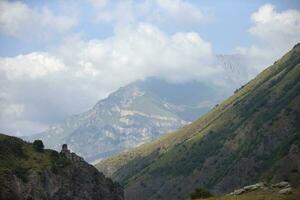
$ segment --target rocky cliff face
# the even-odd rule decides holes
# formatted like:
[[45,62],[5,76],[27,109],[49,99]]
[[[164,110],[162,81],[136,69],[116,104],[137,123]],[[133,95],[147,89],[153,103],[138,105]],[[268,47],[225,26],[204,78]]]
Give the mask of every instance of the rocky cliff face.
[[80,200],[84,199],[95,200],[123,200],[123,189],[119,184],[114,182],[99,172],[91,165],[85,162],[82,158],[71,152],[66,148],[59,153],[51,150],[36,149],[32,144],[23,142],[19,139],[0,134],[0,157],[1,161],[0,166],[0,199],[11,200],[34,200],[38,199],[61,200]]

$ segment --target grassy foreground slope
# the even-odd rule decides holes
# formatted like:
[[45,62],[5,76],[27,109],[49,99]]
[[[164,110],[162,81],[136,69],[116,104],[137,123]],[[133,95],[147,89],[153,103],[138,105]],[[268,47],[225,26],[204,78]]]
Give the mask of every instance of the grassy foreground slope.
[[235,94],[213,109],[208,113],[191,124],[175,132],[168,134],[153,142],[124,153],[115,156],[99,163],[96,167],[124,185],[126,199],[130,200],[141,199],[147,200],[154,199],[186,199],[193,190],[198,187],[205,187],[215,194],[220,194],[228,192],[236,188],[262,180],[273,182],[284,180],[288,180],[294,185],[299,185],[300,179],[300,44],[297,44],[293,49],[247,84],[238,90]]

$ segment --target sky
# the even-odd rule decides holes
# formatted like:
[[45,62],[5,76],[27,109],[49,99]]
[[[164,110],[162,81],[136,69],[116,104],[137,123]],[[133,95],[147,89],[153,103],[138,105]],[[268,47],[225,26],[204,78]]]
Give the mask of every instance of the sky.
[[41,132],[51,124],[60,122],[68,116],[82,112],[92,107],[96,102],[115,90],[135,80],[150,77],[157,77],[172,82],[201,81],[225,87],[222,83],[223,70],[215,62],[215,54],[237,54],[243,56],[248,64],[244,64],[251,73],[249,80],[272,63],[300,41],[300,4],[298,0],[273,1],[253,0],[249,1],[225,0],[211,1],[181,0],[59,0],[48,1],[44,0],[12,1],[0,0],[0,132],[15,135],[25,135]]

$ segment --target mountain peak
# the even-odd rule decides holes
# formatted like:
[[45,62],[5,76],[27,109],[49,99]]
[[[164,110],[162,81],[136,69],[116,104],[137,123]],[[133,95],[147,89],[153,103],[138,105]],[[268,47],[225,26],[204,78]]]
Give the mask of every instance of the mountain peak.
[[[233,89],[241,84],[234,81],[229,81],[232,88],[224,89],[217,86],[198,81],[192,81],[181,83],[171,83],[162,79],[152,77],[144,80],[137,80],[123,87],[112,93],[106,98],[99,101],[89,110],[83,113],[71,116],[63,122],[53,126],[44,132],[30,137],[30,140],[39,139],[44,140],[47,147],[59,150],[61,144],[68,143],[70,148],[88,161],[92,162],[96,160],[105,158],[115,153],[129,149],[150,141],[165,133],[173,131],[189,123],[206,112],[220,101],[232,93]],[[227,71],[228,80],[236,80],[245,75],[236,57],[228,56],[223,55],[221,64]]]

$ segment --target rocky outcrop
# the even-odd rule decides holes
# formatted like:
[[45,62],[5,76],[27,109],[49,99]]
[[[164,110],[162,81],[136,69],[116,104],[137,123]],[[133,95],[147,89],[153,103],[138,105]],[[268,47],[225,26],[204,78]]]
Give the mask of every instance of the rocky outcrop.
[[254,184],[253,185],[249,185],[239,189],[237,189],[227,195],[242,195],[242,194],[258,190],[267,190],[275,192],[277,191],[280,194],[291,194],[293,189],[292,188],[289,182],[285,181],[281,181],[281,182],[274,184],[269,185],[263,182]]
[[[5,154],[5,152],[0,152],[1,163],[0,164],[0,199],[10,200],[37,200],[41,199],[46,200],[123,200],[123,188],[117,183],[106,177],[94,167],[84,161],[84,159],[69,151],[66,145],[64,145],[62,151],[60,153],[50,150],[45,150],[42,152],[38,152],[32,151],[31,144],[21,143],[20,148],[15,155],[11,154]],[[0,145],[9,143],[6,147],[13,149],[9,140],[2,142],[0,136]],[[13,158],[14,162],[10,164],[10,163]]]
[[273,188],[286,188],[290,187],[290,186],[289,182],[285,181],[283,181],[272,185]]
[[273,188],[281,189],[277,192],[280,194],[291,194],[292,192],[292,188],[289,182],[285,181],[281,181],[283,182],[280,182],[276,184],[271,185],[272,189]]
[[258,189],[261,189],[266,187],[266,184],[262,182],[261,183],[257,183],[252,185],[249,185],[239,189],[237,189],[230,193],[229,195],[240,195],[244,193],[254,191]]
[[265,183],[261,182],[262,183],[258,183],[251,185],[245,186],[243,189],[246,191],[252,191],[263,188],[267,185]]
[[291,194],[292,192],[292,188],[290,187],[288,188],[286,188],[279,190],[279,194]]

